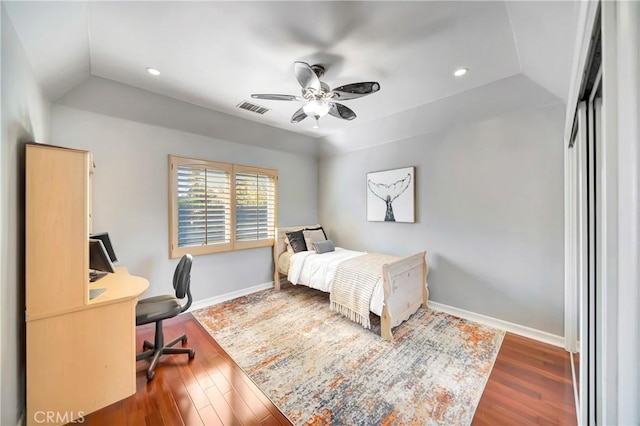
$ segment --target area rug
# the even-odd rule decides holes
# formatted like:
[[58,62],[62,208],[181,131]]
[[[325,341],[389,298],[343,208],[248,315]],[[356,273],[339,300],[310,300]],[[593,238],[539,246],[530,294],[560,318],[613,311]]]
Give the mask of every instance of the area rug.
[[329,309],[328,294],[304,287],[288,285],[279,291],[267,290],[192,312],[195,317],[257,385],[294,424],[379,425],[417,424],[422,425],[466,425],[470,424],[503,339],[505,332],[436,311],[421,309],[407,321],[393,330],[394,342],[387,342],[380,337],[379,317],[371,315],[372,329],[368,330]]

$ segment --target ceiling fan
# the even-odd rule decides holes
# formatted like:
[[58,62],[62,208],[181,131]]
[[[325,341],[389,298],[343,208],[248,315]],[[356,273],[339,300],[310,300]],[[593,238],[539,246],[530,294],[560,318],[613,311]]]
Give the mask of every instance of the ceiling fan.
[[294,65],[294,73],[297,80],[302,87],[302,96],[275,94],[252,94],[251,98],[270,100],[303,101],[308,102],[295,112],[291,119],[291,123],[297,123],[303,120],[308,116],[313,116],[316,120],[314,128],[319,128],[319,119],[328,114],[340,119],[353,120],[357,116],[351,109],[335,101],[342,100],[348,100],[362,97],[380,91],[380,84],[376,82],[361,82],[344,85],[331,90],[329,86],[319,79],[325,74],[325,68],[321,65],[310,65],[304,62],[296,61]]

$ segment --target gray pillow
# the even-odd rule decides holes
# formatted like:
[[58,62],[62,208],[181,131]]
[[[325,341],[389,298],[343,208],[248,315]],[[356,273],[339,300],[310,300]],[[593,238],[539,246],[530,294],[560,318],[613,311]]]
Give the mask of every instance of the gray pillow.
[[332,252],[335,251],[335,247],[333,241],[331,240],[325,240],[323,241],[317,241],[312,243],[316,253],[320,254],[328,252]]

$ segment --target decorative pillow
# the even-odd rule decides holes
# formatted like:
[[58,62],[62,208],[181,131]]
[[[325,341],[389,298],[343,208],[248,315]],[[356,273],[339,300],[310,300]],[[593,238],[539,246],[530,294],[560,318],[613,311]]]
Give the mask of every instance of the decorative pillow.
[[318,230],[322,230],[322,231],[324,235],[326,241],[327,239],[326,232],[324,230],[322,226],[318,226],[320,227],[312,228],[305,228],[305,230],[311,231]]
[[307,250],[313,250],[313,243],[319,241],[325,241],[326,237],[323,230],[319,229],[315,230],[303,230],[303,234],[306,246],[307,246]]
[[292,253],[287,252],[283,252],[279,257],[278,259],[277,268],[278,272],[287,275],[289,270],[290,265],[290,261]]
[[321,254],[335,251],[335,247],[333,241],[331,240],[326,240],[324,241],[317,241],[312,243],[313,247],[316,252],[316,253]]
[[285,237],[285,243],[286,251],[291,254],[295,253],[294,252],[293,248],[292,248],[290,243],[288,237]]
[[302,251],[307,251],[307,248],[302,230],[299,231],[289,232],[286,235],[289,241],[289,243],[295,254]]

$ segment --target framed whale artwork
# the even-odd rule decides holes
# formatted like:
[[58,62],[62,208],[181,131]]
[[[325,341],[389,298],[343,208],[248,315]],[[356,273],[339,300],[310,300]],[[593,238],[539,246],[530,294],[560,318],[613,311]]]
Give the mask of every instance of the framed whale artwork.
[[402,222],[415,223],[415,167],[406,167],[397,169],[367,173],[366,180],[367,202],[367,220],[372,221],[395,222]]

